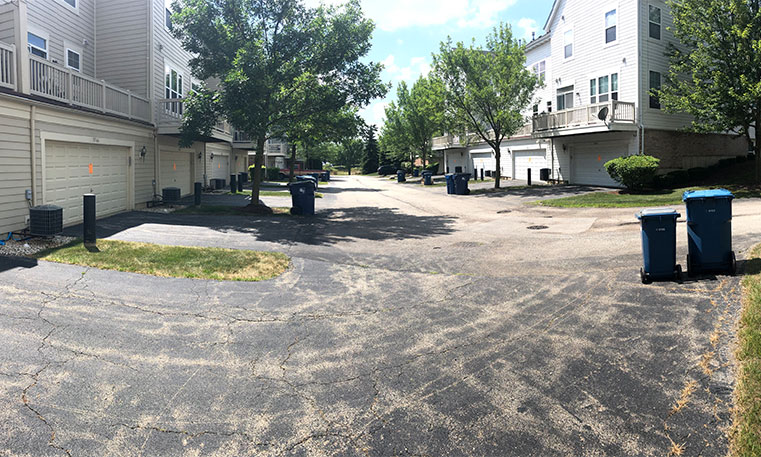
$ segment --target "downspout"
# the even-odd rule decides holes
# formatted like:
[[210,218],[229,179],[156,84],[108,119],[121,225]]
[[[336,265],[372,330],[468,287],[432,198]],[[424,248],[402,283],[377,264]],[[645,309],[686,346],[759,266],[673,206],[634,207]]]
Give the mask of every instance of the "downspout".
[[644,36],[642,34],[642,3],[638,1],[637,16],[637,30],[638,56],[637,71],[638,75],[637,102],[634,109],[638,109],[639,137],[639,154],[642,155],[645,153],[644,148],[644,133],[643,110],[644,109],[642,85],[646,75],[643,74],[645,70],[643,59],[644,52],[643,47]]
[[550,138],[551,152],[551,179],[555,180],[555,166],[554,142],[554,138],[552,137]]
[[31,172],[31,178],[32,198],[31,202],[32,206],[36,206],[38,201],[37,180],[36,150],[36,107],[33,103],[30,107],[30,150]]

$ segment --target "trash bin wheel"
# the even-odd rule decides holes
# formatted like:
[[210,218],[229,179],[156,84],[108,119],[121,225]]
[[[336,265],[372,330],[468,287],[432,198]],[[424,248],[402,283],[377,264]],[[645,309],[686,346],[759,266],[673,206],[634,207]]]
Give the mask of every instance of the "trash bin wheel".
[[644,284],[650,284],[652,281],[649,274],[645,273],[644,269],[642,268],[640,268],[640,272],[641,282]]
[[682,277],[682,269],[681,265],[677,264],[675,268],[674,274],[676,282],[677,281],[681,281]]
[[302,212],[301,208],[297,207],[292,207],[290,210],[290,214],[293,215],[301,215],[302,213]]
[[731,258],[730,275],[735,276],[737,272],[737,266],[736,257],[734,251],[732,251],[731,254]]

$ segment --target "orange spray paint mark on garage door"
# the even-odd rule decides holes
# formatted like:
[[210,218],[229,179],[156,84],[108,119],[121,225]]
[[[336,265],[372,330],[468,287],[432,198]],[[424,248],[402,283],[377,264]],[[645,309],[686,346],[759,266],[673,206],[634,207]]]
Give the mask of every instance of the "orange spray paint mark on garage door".
[[176,163],[177,162],[173,163],[173,170],[176,171],[177,169]]
[[221,164],[222,163],[218,164],[218,169],[221,169]]
[[600,161],[601,161],[601,157],[602,156],[598,155],[597,160]]
[[93,165],[94,164],[90,163],[88,169],[89,167],[89,174],[93,174]]

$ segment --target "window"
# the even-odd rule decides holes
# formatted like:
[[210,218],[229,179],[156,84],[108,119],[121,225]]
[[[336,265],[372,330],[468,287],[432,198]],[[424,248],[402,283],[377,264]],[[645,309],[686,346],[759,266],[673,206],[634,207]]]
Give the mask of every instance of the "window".
[[172,31],[173,30],[171,17],[172,15],[170,8],[166,8],[165,11],[165,28],[170,31]]
[[539,106],[538,104],[534,104],[532,108],[533,115],[537,115],[539,112]]
[[567,30],[564,34],[564,57],[567,59],[573,56],[573,30]]
[[547,103],[547,112],[550,113],[552,112],[552,103],[553,102],[549,101]]
[[654,39],[661,40],[661,9],[657,7],[650,5],[649,8],[649,36]]
[[611,100],[618,100],[618,73],[614,73],[610,75],[605,75],[598,78],[592,78],[590,81],[590,104],[605,103]]
[[650,97],[649,104],[650,108],[657,109],[661,108],[659,97],[657,93],[661,87],[661,75],[659,72],[649,71],[649,79]]
[[77,8],[77,0],[62,0],[73,8]]
[[[165,99],[177,99],[183,97],[183,77],[181,73],[175,69],[167,66],[165,68]],[[165,103],[166,112],[182,116],[183,112],[183,108],[182,103],[176,103]]]
[[29,52],[34,55],[42,58],[46,59],[48,58],[47,43],[47,39],[40,36],[31,32],[28,32],[28,40]]
[[557,90],[557,107],[558,111],[573,108],[573,104],[574,86],[566,86],[568,87],[561,88]]
[[80,52],[66,48],[66,67],[79,71],[81,71],[81,56]]
[[605,44],[610,43],[616,41],[617,37],[617,10],[613,9],[605,14]]
[[538,79],[543,80],[544,80],[546,69],[546,61],[542,61],[533,65],[533,70]]

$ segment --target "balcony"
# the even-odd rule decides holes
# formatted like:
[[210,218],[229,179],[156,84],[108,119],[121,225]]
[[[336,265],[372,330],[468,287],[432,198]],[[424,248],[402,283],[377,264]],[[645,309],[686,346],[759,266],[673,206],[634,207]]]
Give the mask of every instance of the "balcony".
[[[157,99],[158,110],[157,121],[158,133],[164,135],[179,135],[184,111],[185,98],[175,98],[171,99]],[[233,131],[232,127],[228,122],[223,120],[216,123],[212,130],[210,138],[203,139],[206,141],[222,141],[233,142]]]
[[[540,138],[609,131],[636,130],[635,104],[630,102],[613,101],[605,103],[589,105],[551,113],[543,113],[534,116],[532,120],[533,137]],[[607,116],[602,120],[598,117],[604,108],[607,108]]]
[[15,46],[0,42],[0,87],[10,88],[8,89],[16,90],[16,80],[15,59]]
[[238,130],[233,130],[233,145],[235,148],[252,150],[256,148],[256,143],[255,139],[246,133]]
[[[113,114],[146,122],[151,122],[150,101],[117,87],[100,80],[84,75],[74,70],[54,64],[49,61],[36,56],[29,56],[30,67],[29,82],[30,94],[70,105],[104,113]],[[15,73],[12,69],[14,48],[4,44],[0,49],[0,85],[11,88],[16,90]]]
[[[447,135],[433,138],[432,143],[432,151],[438,151],[448,149],[463,149],[469,145],[476,145],[485,143],[481,137],[474,133],[469,133],[465,136],[467,140],[463,143],[461,143],[461,137],[454,135]],[[505,140],[531,136],[532,132],[532,124],[529,123],[520,128],[515,134],[503,140],[504,142]],[[489,131],[489,137],[494,138],[493,131]]]

